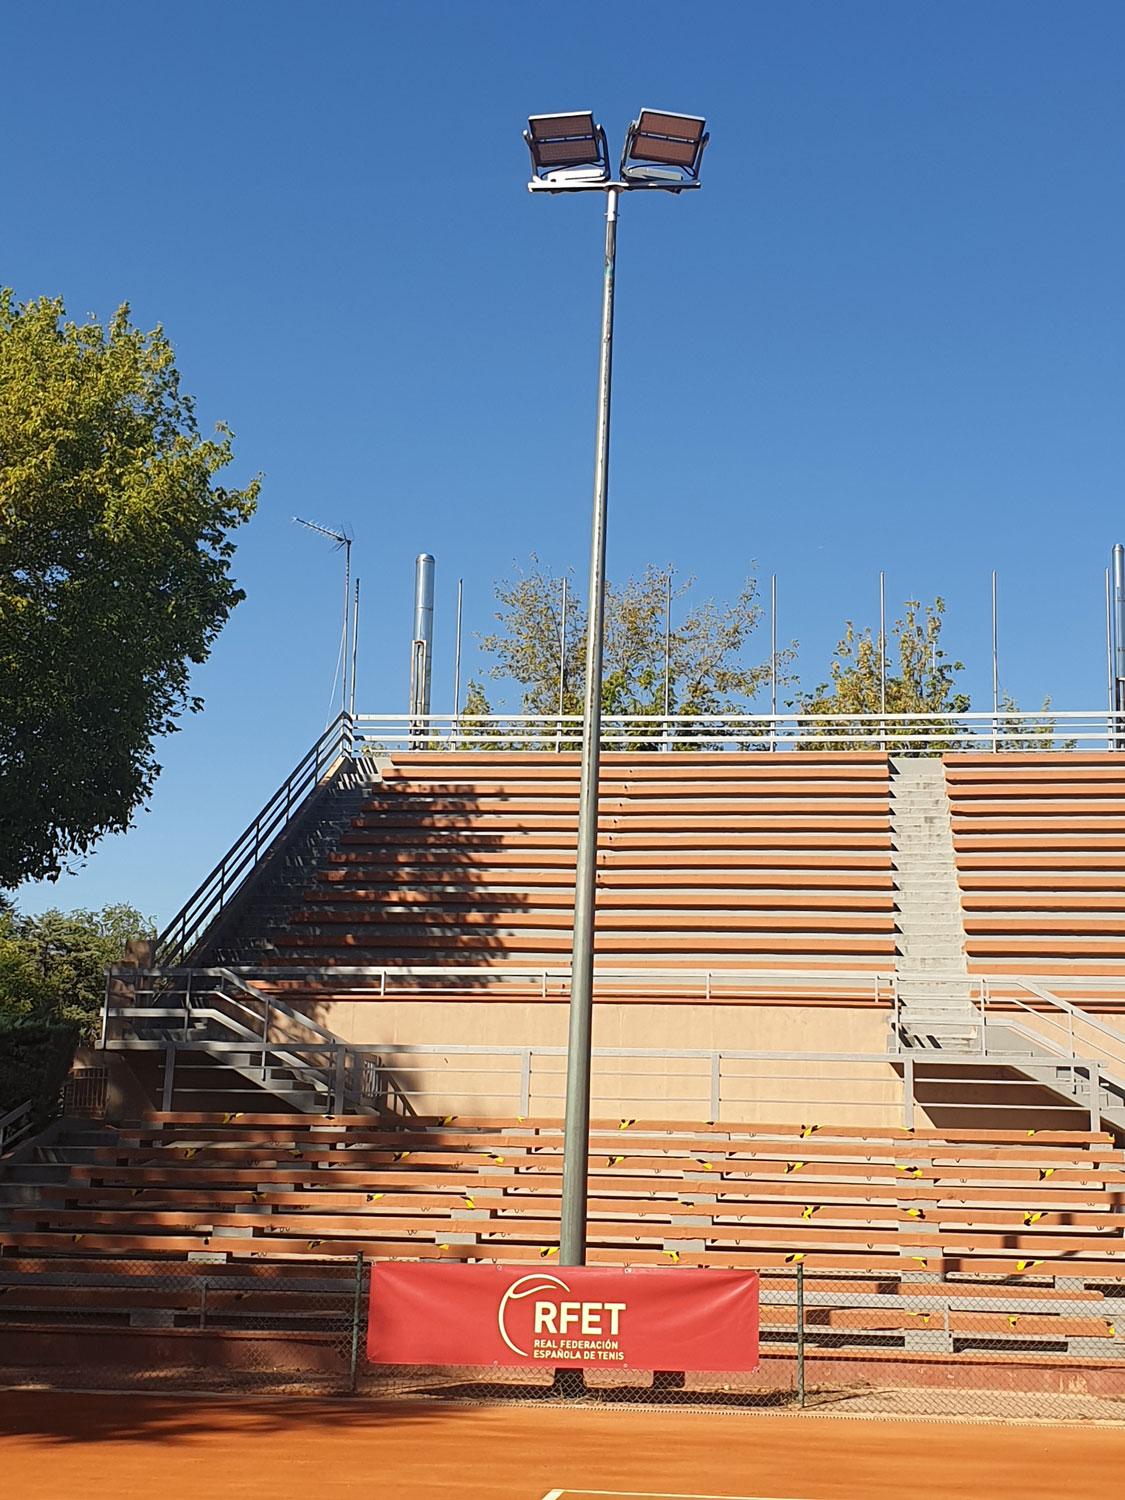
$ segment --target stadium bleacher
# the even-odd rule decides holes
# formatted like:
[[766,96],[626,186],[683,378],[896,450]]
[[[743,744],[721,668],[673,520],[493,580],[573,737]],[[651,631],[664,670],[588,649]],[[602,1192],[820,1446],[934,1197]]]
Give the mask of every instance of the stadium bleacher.
[[[804,1116],[811,1124],[667,1118],[601,1118],[591,1130],[589,1259],[596,1264],[751,1267],[763,1274],[763,1326],[774,1339],[792,1338],[794,1274],[835,1291],[817,1323],[835,1350],[914,1347],[922,1317],[948,1340],[1050,1347],[1076,1357],[1125,1358],[1125,1155],[1112,1132],[1074,1128],[1074,1109],[1004,1129],[965,1092],[958,1111],[912,1129]],[[213,1324],[258,1316],[285,1327],[307,1284],[347,1300],[349,1258],[550,1264],[558,1256],[562,1142],[558,1118],[497,1113],[391,1119],[282,1111],[268,1093],[248,1108],[246,1070],[228,1109],[133,1111],[113,1126],[70,1122],[45,1150],[0,1168],[0,1335],[62,1329],[71,1316],[99,1328],[186,1327],[199,1315],[192,1296],[160,1276],[171,1263],[207,1262]],[[636,1007],[692,999],[699,970],[731,973],[723,1004],[811,1006],[792,1031],[815,1054],[830,1004],[878,1008],[878,989],[828,990],[833,979],[893,972],[899,947],[891,763],[881,752],[606,754],[602,780],[597,943],[600,962],[665,976],[627,998]],[[254,980],[263,995],[316,992],[328,1021],[337,992],[378,1012],[382,993],[332,976],[356,964],[462,966],[492,973],[565,963],[569,948],[578,776],[574,754],[450,751],[389,754],[359,811],[302,879]],[[969,973],[1058,974],[1104,984],[1125,970],[1125,775],[1111,754],[950,755],[944,759]],[[418,1008],[451,994],[473,1006],[473,981],[399,987]],[[766,975],[789,970],[795,985],[774,994]]]

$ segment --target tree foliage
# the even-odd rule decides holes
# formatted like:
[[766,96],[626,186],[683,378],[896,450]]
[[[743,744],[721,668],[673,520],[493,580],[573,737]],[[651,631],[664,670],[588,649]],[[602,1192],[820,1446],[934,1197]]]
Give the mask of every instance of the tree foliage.
[[21,916],[9,900],[0,897],[0,1019],[10,1023],[65,1024],[74,1026],[87,1035],[94,1034],[104,995],[106,967],[120,961],[128,941],[154,937],[155,923],[128,904],[110,904],[98,911],[50,909],[38,916]]
[[108,324],[67,322],[61,300],[45,298],[20,305],[6,290],[0,293],[0,888],[57,873],[107,831],[123,831],[159,775],[153,744],[187,710],[202,706],[189,692],[190,666],[203,662],[230,612],[243,596],[230,577],[231,534],[254,510],[258,483],[230,490],[214,482],[233,457],[227,429],[201,437],[192,399],[181,391],[171,346],[161,330],[140,332],[123,306]]
[[[559,711],[560,666],[564,664],[562,705],[565,714],[580,714],[584,693],[587,620],[581,598],[568,586],[565,663],[562,646],[562,581],[533,559],[531,571],[496,583],[498,629],[481,638],[482,649],[493,658],[487,673],[494,680],[512,681],[520,688],[523,712],[548,715]],[[670,713],[687,715],[747,712],[749,701],[769,680],[770,662],[746,665],[743,650],[763,615],[752,576],[732,603],[700,602],[676,609],[693,585],[689,578],[673,589],[673,627],[670,634],[667,692]],[[651,717],[664,714],[667,571],[650,564],[641,577],[607,585],[602,704],[605,713]],[[795,654],[791,645],[778,652],[779,672],[784,675]],[[475,684],[474,713],[489,711],[481,683]]]
[[[969,709],[970,697],[956,689],[955,676],[965,665],[949,657],[940,643],[945,606],[941,596],[923,607],[919,600],[907,600],[902,617],[895,621],[888,637],[885,699],[887,715],[964,713]],[[811,715],[879,715],[883,698],[878,634],[869,627],[860,630],[849,620],[830,664],[830,680],[799,697],[800,712]],[[923,722],[902,728],[901,733],[945,735],[949,731],[936,724],[928,726]],[[889,739],[889,749],[904,748],[911,742]],[[929,749],[957,748],[936,738]],[[914,748],[927,748],[927,742],[914,740]]]

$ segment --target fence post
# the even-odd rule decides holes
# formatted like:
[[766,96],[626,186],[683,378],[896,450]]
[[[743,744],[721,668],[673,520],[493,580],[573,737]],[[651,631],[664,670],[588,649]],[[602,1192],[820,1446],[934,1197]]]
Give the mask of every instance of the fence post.
[[721,1052],[714,1050],[711,1055],[710,1096],[710,1118],[713,1124],[719,1122],[721,1110],[721,1068],[722,1056]]
[[200,1331],[206,1329],[208,1281],[205,1276],[201,1282],[200,1297]]
[[803,1409],[806,1401],[805,1370],[805,1309],[804,1264],[799,1262],[796,1269],[796,1307],[797,1329],[797,1389],[798,1405]]
[[913,1129],[914,1123],[915,1077],[915,1061],[912,1055],[906,1054],[903,1059],[903,1125],[905,1129]]
[[352,1316],[350,1358],[349,1393],[356,1394],[358,1380],[359,1331],[361,1312],[361,1299],[363,1276],[363,1252],[357,1252],[355,1259],[355,1273]]

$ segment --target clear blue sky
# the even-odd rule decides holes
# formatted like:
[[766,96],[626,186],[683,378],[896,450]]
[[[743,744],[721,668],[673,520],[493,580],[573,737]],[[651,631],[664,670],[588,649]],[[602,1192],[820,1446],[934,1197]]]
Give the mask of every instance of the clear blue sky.
[[427,548],[439,559],[435,710],[451,697],[454,581],[465,577],[467,631],[488,628],[491,581],[533,552],[584,579],[587,553],[601,229],[598,199],[529,198],[522,130],[527,114],[593,106],[615,139],[640,105],[706,112],[713,132],[701,194],[627,199],[621,218],[610,567],[619,576],[653,561],[697,574],[700,595],[730,596],[753,560],[780,575],[781,636],[800,640],[804,681],[819,680],[845,617],[874,620],[880,566],[891,598],[947,596],[948,645],[970,664],[964,680],[982,705],[989,696],[989,569],[1001,570],[1003,684],[1026,706],[1104,703],[1102,567],[1122,522],[1125,307],[1122,290],[1125,141],[1125,6],[1099,3],[729,0],[725,3],[569,3],[558,11],[509,0],[155,5],[25,2],[5,7],[1,277],[22,297],[60,293],[75,316],[130,302],[140,324],[164,323],[205,423],[222,417],[236,431],[237,477],[264,472],[261,512],[242,537],[235,567],[247,595],[196,681],[207,708],[161,748],[164,776],[133,832],[105,842],[79,875],[22,893],[25,909],[127,900],[167,918],[324,724],[337,639],[338,557],[290,523],[294,512],[353,529],[365,596],[359,702],[367,710],[405,707],[412,557]]

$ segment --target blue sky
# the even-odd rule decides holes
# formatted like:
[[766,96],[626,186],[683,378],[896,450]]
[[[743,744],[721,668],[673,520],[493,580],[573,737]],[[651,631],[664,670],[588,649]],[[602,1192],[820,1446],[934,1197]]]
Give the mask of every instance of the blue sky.
[[0,278],[22,297],[61,293],[74,316],[131,303],[139,324],[164,323],[206,425],[222,417],[236,431],[237,478],[264,473],[261,511],[242,535],[235,570],[248,595],[195,680],[207,707],[161,748],[164,776],[130,834],[106,840],[78,875],[21,893],[25,910],[129,900],[162,920],[171,914],[324,724],[338,636],[339,558],[290,523],[294,512],[353,530],[364,595],[358,701],[368,711],[405,708],[412,558],[426,548],[439,559],[434,709],[450,699],[455,579],[465,578],[467,637],[490,626],[491,582],[533,553],[584,581],[588,538],[601,234],[598,199],[529,198],[522,130],[527,114],[593,106],[615,142],[640,105],[707,113],[712,133],[702,193],[627,199],[620,230],[609,567],[617,577],[656,561],[697,575],[697,596],[731,596],[752,563],[779,575],[782,639],[798,638],[803,680],[819,681],[845,618],[875,619],[878,569],[886,569],[889,599],[947,597],[947,645],[970,664],[963,680],[982,707],[989,697],[989,570],[1000,569],[1002,681],[1024,706],[1088,707],[1104,703],[1102,567],[1122,525],[1125,304],[1122,295],[1125,7],[1098,3],[838,3],[568,3],[553,28],[550,8],[509,2],[105,4],[40,2],[6,6]]

